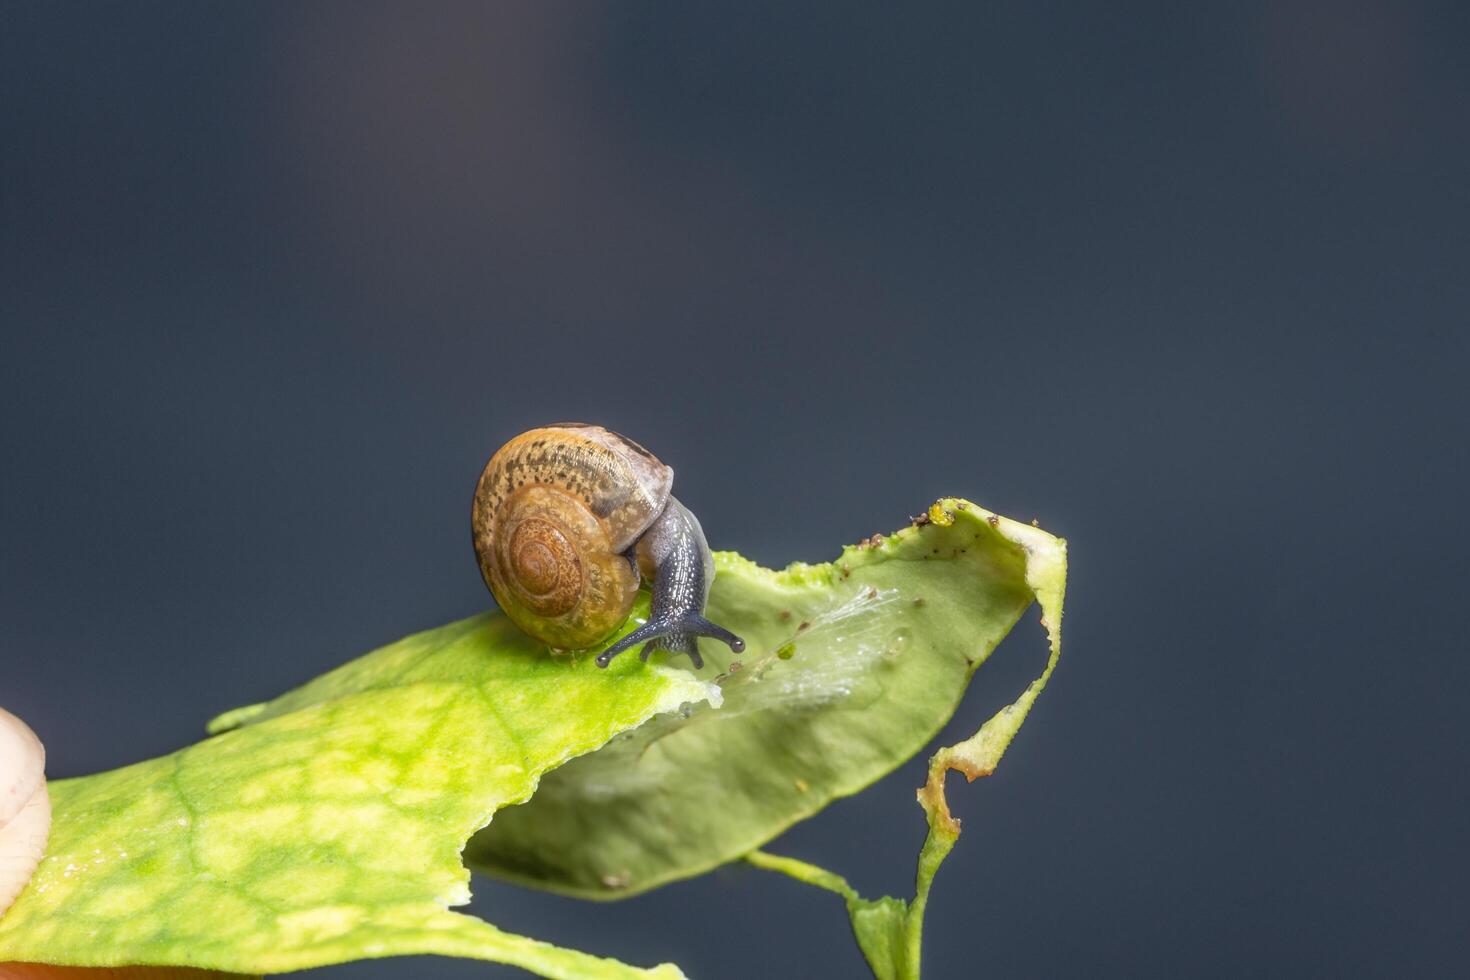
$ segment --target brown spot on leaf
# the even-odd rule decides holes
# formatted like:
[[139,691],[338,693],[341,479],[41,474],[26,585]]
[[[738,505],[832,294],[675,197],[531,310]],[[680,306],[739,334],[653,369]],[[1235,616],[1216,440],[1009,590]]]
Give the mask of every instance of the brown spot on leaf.
[[965,775],[969,783],[980,777],[992,775],[993,770],[977,767],[968,760],[956,757],[948,747],[940,750],[931,760],[928,777],[924,786],[917,791],[917,799],[929,815],[933,823],[956,836],[960,831],[960,820],[951,814],[944,791],[945,774],[952,769]]

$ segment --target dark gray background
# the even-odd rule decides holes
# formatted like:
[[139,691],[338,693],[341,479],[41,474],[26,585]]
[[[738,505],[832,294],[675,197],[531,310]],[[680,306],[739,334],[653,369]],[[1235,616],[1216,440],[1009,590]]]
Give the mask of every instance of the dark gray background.
[[[631,5],[5,4],[0,32],[0,658],[0,700],[42,732],[58,777],[172,751],[220,709],[269,696],[379,643],[487,606],[467,543],[468,494],[485,456],[515,431],[557,418],[595,419],[636,437],[678,468],[678,490],[719,546],[774,564],[819,559],[951,492],[1068,536],[1072,555],[1064,663],[996,778],[953,794],[967,833],[936,883],[926,977],[1443,975],[1465,969],[1466,403],[1470,236],[1470,6],[1451,3],[967,4],[900,11],[870,5],[693,4]],[[641,963],[675,959],[695,978],[861,976],[839,903],[781,879],[730,869],[616,906],[584,905],[477,880],[475,910],[505,927]],[[908,894],[921,829],[919,760],[772,845],[845,872],[864,892]],[[1031,616],[984,670],[949,738],[1015,693],[1042,661]],[[485,964],[392,961],[328,971],[341,977],[510,976]]]

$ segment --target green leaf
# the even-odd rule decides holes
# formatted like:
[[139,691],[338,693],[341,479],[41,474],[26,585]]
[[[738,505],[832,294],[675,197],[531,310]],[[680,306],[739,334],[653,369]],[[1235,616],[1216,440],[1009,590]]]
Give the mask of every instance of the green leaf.
[[458,857],[465,840],[500,808],[530,798],[544,773],[663,712],[719,695],[719,690],[683,671],[646,666],[631,656],[602,671],[588,657],[553,658],[499,616],[485,615],[408,638],[368,655],[268,704],[233,711],[210,726],[220,735],[171,755],[99,775],[53,783],[54,824],[47,858],[21,898],[0,921],[0,960],[90,966],[163,963],[245,973],[284,972],[369,957],[427,953],[498,961],[559,978],[680,977],[672,964],[647,971],[502,932],[486,922],[447,910],[469,900],[468,873]]
[[[506,811],[472,840],[465,854],[471,866],[522,883],[583,897],[617,899],[741,858],[834,800],[860,791],[920,751],[953,714],[974,672],[1037,596],[1058,652],[1066,542],[958,499],[944,499],[905,529],[847,548],[836,562],[770,571],[730,553],[719,554],[708,616],[746,638],[747,651],[738,665],[712,643],[704,651],[725,694],[720,711],[698,708],[684,717],[663,717],[548,775],[532,802]],[[999,757],[1041,687],[1038,681],[1006,715],[1006,725],[988,726],[974,741],[952,749],[943,761],[976,774]],[[887,928],[902,941],[891,911],[864,911],[875,936]]]
[[1032,539],[1028,551],[1026,578],[1041,604],[1051,652],[1041,674],[1015,701],[991,717],[972,738],[940,750],[931,758],[927,782],[917,793],[929,827],[918,861],[915,898],[909,902],[886,896],[875,900],[865,900],[841,877],[805,862],[756,851],[745,856],[751,864],[839,894],[844,899],[855,936],[877,980],[916,980],[920,977],[923,918],[935,873],[956,844],[962,825],[952,816],[945,794],[945,777],[950,770],[962,772],[970,781],[992,774],[1054,670],[1061,652],[1060,622],[1062,618],[1066,568],[1064,547],[1052,548],[1040,539]]
[[552,657],[499,616],[487,615],[415,636],[362,658],[274,701],[229,712],[209,726],[218,737],[162,759],[53,786],[56,815],[49,855],[29,889],[0,924],[0,960],[87,965],[166,964],[265,974],[376,956],[434,953],[510,962],[551,977],[681,976],[671,964],[645,971],[502,932],[447,908],[468,899],[468,876],[458,857],[466,838],[504,807],[471,847],[482,866],[532,884],[596,898],[630,894],[737,859],[834,799],[858,791],[916,753],[952,714],[973,672],[1037,596],[1054,643],[1046,674],[974,738],[937,754],[923,801],[931,819],[914,902],[862,900],[837,876],[789,859],[756,854],[750,859],[843,894],[864,952],[879,977],[916,978],[923,906],[931,879],[959,830],[943,802],[943,771],[953,766],[974,777],[993,768],[1055,663],[1065,569],[1064,542],[952,498],[938,502],[913,527],[848,548],[837,563],[770,572],[729,553],[721,555],[709,615],[746,636],[745,665],[712,655],[714,684],[628,656],[599,672],[589,656]]

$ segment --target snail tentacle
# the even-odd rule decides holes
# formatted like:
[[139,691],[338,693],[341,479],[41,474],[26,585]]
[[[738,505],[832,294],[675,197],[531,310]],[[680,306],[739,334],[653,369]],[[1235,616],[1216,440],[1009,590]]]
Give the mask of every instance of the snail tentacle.
[[693,636],[700,636],[707,637],[724,642],[734,653],[742,653],[745,648],[745,643],[742,638],[727,629],[706,619],[702,616],[693,616],[685,626],[685,631]]
[[733,652],[740,653],[745,649],[745,643],[739,636],[699,615],[690,615],[678,620],[653,618],[603,651],[595,660],[599,666],[606,667],[615,656],[641,643],[645,644],[639,656],[645,661],[653,651],[661,649],[674,653],[686,653],[690,658],[695,668],[703,668],[703,660],[697,645],[698,637],[705,637],[718,640],[728,645]]
[[667,634],[672,628],[670,624],[654,619],[650,620],[626,635],[600,653],[595,660],[599,667],[607,667],[613,658],[625,651],[641,643],[646,643],[643,659],[647,659],[646,655],[654,640]]

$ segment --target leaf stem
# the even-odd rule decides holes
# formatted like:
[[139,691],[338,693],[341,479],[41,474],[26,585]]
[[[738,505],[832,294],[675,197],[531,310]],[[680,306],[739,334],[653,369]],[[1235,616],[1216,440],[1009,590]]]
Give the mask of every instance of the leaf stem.
[[797,880],[838,894],[848,901],[861,901],[861,897],[843,877],[814,865],[797,859],[776,855],[757,849],[745,855],[745,860],[756,867],[786,875]]

